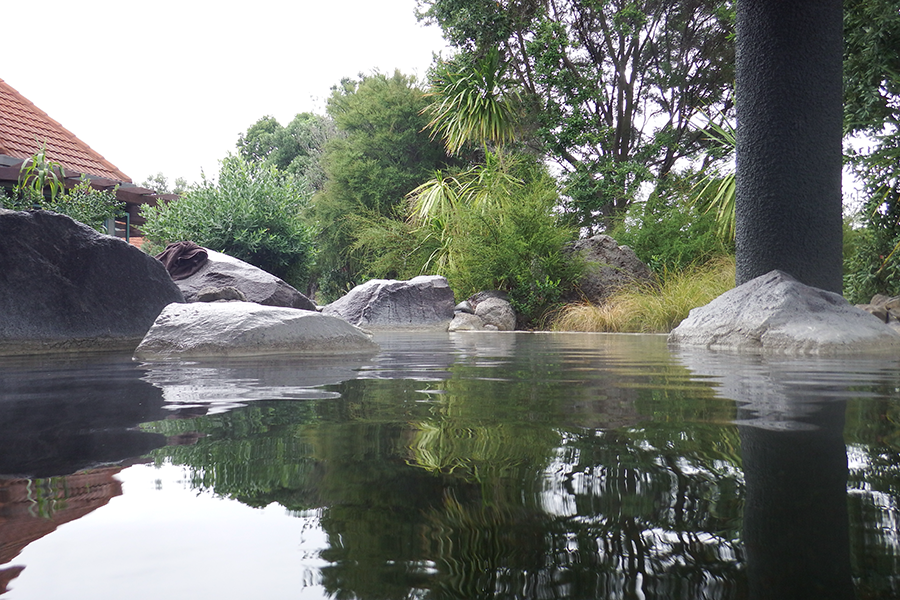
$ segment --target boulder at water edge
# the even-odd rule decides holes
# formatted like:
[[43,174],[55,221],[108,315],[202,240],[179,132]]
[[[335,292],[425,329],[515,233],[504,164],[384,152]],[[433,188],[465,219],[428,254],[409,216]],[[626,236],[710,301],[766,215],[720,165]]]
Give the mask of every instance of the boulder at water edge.
[[693,309],[685,320],[669,334],[669,342],[676,345],[705,347],[709,349],[796,354],[830,354],[900,351],[900,335],[873,315],[851,305],[840,295],[802,284],[786,273],[775,270],[732,289],[705,306]]
[[154,360],[212,357],[240,357],[283,354],[323,355],[378,351],[378,346],[364,332],[340,319],[305,310],[267,306],[246,302],[172,304],[164,309],[134,353],[135,359]]
[[247,301],[269,306],[296,308],[315,311],[316,307],[312,301],[281,279],[248,263],[221,253],[207,249],[207,259],[197,272],[176,282],[188,302],[202,301],[203,297],[215,296],[225,288],[239,291]]
[[22,354],[47,351],[134,349],[167,304],[184,301],[182,294],[160,262],[120,239],[102,234],[65,216],[45,211],[10,211],[0,210],[0,354]]
[[354,288],[346,295],[321,309],[323,314],[341,318],[354,325],[368,329],[446,330],[454,314],[454,296],[445,278],[438,276],[419,276],[407,281],[389,280],[372,280]]

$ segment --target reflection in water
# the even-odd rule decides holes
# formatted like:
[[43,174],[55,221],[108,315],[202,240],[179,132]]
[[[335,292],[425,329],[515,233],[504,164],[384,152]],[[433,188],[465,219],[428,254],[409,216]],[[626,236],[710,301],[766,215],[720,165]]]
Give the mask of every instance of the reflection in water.
[[[705,385],[691,383],[688,371],[672,362],[660,338],[532,335],[452,336],[388,336],[378,339],[385,351],[353,379],[325,388],[339,394],[339,399],[306,403],[258,402],[239,410],[188,421],[164,421],[147,428],[168,435],[194,429],[204,435],[195,447],[168,448],[157,455],[191,467],[192,485],[259,507],[276,501],[297,514],[318,508],[329,543],[321,578],[326,589],[337,595],[400,598],[425,594],[432,598],[531,597],[692,597],[739,597],[744,586],[740,534],[740,496],[742,487],[736,427],[720,425],[734,418],[734,403],[716,399]],[[690,433],[673,442],[671,416]]]
[[134,429],[139,423],[165,418],[161,389],[141,380],[145,372],[135,367],[128,356],[89,355],[81,358],[48,356],[23,359],[5,357],[0,367],[0,475],[19,475],[29,477],[46,477],[69,474],[83,468],[116,462],[143,454],[166,443],[164,437]]
[[[844,436],[848,399],[874,394],[858,391],[878,381],[896,382],[898,361],[890,359],[825,359],[748,356],[682,351],[679,358],[697,374],[712,378],[723,396],[734,398],[739,404],[738,416],[746,489],[743,524],[751,598],[854,598],[848,506],[848,460]],[[893,594],[898,591],[896,580],[881,582],[872,589],[860,584],[862,596],[875,595],[884,584]],[[894,528],[878,532],[893,540],[888,543],[896,547],[898,530]],[[893,551],[893,569],[896,574],[898,553]],[[850,502],[862,500],[851,493]],[[857,528],[872,525],[860,522]]]
[[264,361],[236,358],[219,358],[214,361],[178,362],[167,361],[143,364],[147,372],[143,379],[161,389],[167,410],[206,409],[200,413],[229,411],[247,402],[261,400],[309,400],[333,398],[336,394],[322,390],[321,386],[355,378],[355,371],[363,364],[357,356],[350,356],[336,362],[334,357],[323,358],[307,357],[269,357]]
[[[314,518],[323,540],[317,548],[316,582],[333,598],[744,598],[847,597],[855,589],[860,598],[898,597],[897,499],[900,495],[897,365],[877,362],[777,361],[704,353],[669,353],[663,337],[553,334],[469,334],[380,334],[381,354],[362,363],[271,362],[132,364],[127,380],[153,390],[150,416],[135,434],[190,444],[154,449],[154,460],[183,466],[189,487],[257,507],[280,504],[294,521]],[[154,590],[154,565],[147,565],[148,577],[133,584]],[[253,576],[274,580],[285,575],[273,569]],[[259,540],[236,541],[240,553]],[[128,489],[117,502],[129,502]]]
[[95,469],[68,476],[43,479],[0,479],[0,594],[4,593],[12,580],[20,574],[24,567],[20,565],[8,566],[28,544],[49,534],[65,523],[78,519],[108,503],[110,499],[122,493],[121,483],[112,476],[122,470],[118,467],[108,467]]

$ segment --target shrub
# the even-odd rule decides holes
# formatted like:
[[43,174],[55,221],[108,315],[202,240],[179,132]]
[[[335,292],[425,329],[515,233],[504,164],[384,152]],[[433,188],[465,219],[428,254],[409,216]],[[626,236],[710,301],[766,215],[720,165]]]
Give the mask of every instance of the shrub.
[[[559,200],[555,183],[543,167],[531,158],[520,157],[503,165],[490,163],[426,185],[422,189],[444,185],[440,202],[433,203],[434,210],[422,217],[422,196],[415,196],[409,208],[413,216],[406,222],[370,217],[357,221],[357,240],[353,247],[359,261],[366,264],[366,274],[371,277],[407,277],[427,273],[445,275],[459,300],[479,291],[494,290],[506,291],[520,318],[520,325],[535,324],[547,310],[556,307],[562,292],[581,274],[581,264],[563,255],[563,247],[575,237],[575,230],[561,225],[555,209]],[[507,183],[499,186],[498,179]]]
[[217,183],[203,178],[201,183],[190,187],[180,199],[156,206],[145,206],[142,211],[146,221],[143,230],[150,245],[148,251],[155,252],[172,242],[188,240],[247,262],[280,277],[296,287],[305,289],[314,258],[312,240],[314,234],[302,215],[308,204],[308,195],[293,177],[281,173],[276,167],[250,163],[240,157],[230,156],[222,161]]
[[117,216],[124,211],[124,204],[117,200],[115,189],[107,190],[93,189],[87,176],[83,175],[76,187],[67,190],[61,189],[56,193],[51,193],[50,198],[46,197],[39,187],[19,186],[12,197],[0,198],[0,206],[15,210],[28,210],[36,207],[68,216],[98,231],[105,233],[107,220]]
[[689,268],[679,272],[669,271],[663,273],[657,284],[635,284],[621,289],[601,305],[581,304],[568,305],[561,310],[554,320],[552,328],[558,331],[613,332],[668,332],[686,318],[690,310],[708,303],[735,285],[735,263],[732,257],[718,257],[700,267]]
[[561,295],[581,274],[580,264],[563,254],[564,246],[575,238],[574,230],[561,226],[555,209],[557,198],[554,184],[549,178],[530,181],[508,202],[476,209],[469,206],[457,212],[446,275],[452,287],[461,299],[481,290],[500,290],[508,292],[511,303],[520,317],[520,325],[534,325],[547,311],[557,307]]
[[715,211],[704,211],[697,203],[689,201],[690,183],[687,179],[680,180],[674,179],[650,195],[646,201],[632,204],[623,219],[609,234],[620,244],[627,245],[655,272],[680,271],[693,265],[703,264],[716,257],[734,253],[733,241],[719,232]]
[[868,303],[876,293],[891,296],[900,294],[900,191],[881,188],[870,196],[859,219],[863,226],[858,229],[844,229],[844,295],[851,303]]
[[408,279],[431,272],[438,273],[439,269],[431,269],[434,265],[433,260],[439,253],[442,246],[439,233],[427,227],[423,227],[402,218],[391,218],[370,212],[363,214],[349,215],[348,220],[356,234],[351,250],[354,259],[361,267],[360,276],[371,278]]

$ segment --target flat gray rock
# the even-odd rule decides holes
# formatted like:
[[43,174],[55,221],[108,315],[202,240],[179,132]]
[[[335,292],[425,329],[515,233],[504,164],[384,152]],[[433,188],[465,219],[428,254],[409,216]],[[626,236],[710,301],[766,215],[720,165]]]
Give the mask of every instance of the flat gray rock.
[[279,278],[250,264],[222,253],[207,249],[208,256],[206,261],[198,271],[189,277],[175,281],[183,293],[186,301],[191,302],[201,301],[201,292],[207,293],[226,288],[237,289],[247,301],[269,306],[275,306],[315,310],[315,304],[309,299],[294,288]]
[[374,330],[441,330],[446,331],[454,315],[455,302],[453,293],[445,277],[435,276],[419,276],[407,281],[391,280],[371,280],[354,288],[346,295],[321,309],[323,314],[337,317],[357,326]]
[[0,355],[89,350],[133,350],[167,304],[184,301],[182,294],[160,262],[123,240],[100,233],[63,215],[46,211],[8,211],[0,208]]
[[872,315],[851,305],[841,295],[804,285],[786,273],[776,270],[752,280],[723,294],[705,306],[693,309],[685,320],[669,334],[669,343],[681,346],[697,346],[717,350],[795,354],[835,354],[900,351],[900,334]]
[[171,304],[163,310],[135,351],[134,357],[141,360],[159,360],[198,357],[233,357],[288,354],[321,355],[368,352],[375,352],[379,348],[366,333],[342,320],[315,312],[281,307],[272,307],[246,302]]

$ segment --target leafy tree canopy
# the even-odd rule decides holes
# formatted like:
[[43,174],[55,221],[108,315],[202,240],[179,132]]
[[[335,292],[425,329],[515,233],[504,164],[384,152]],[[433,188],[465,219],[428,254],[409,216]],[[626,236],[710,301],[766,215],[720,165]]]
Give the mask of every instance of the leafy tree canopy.
[[320,160],[326,141],[338,133],[331,118],[306,112],[297,114],[287,126],[283,126],[272,116],[262,117],[238,138],[237,147],[240,155],[249,161],[273,165],[283,172],[293,174],[299,178],[314,191],[322,190],[325,180],[325,175]]
[[182,194],[188,188],[189,184],[184,178],[178,177],[175,180],[174,185],[170,186],[168,179],[162,172],[157,172],[155,175],[151,175],[141,183],[141,187],[154,190],[158,194]]
[[900,10],[895,0],[845,0],[844,5],[844,108],[845,130],[847,134],[860,134],[867,139],[863,147],[847,147],[848,161],[862,181],[866,200],[861,216],[864,226],[854,252],[845,265],[845,293],[852,302],[868,302],[875,293],[900,295],[900,168],[900,43]]
[[731,95],[734,78],[734,3],[709,0],[419,0],[419,18],[438,24],[461,55],[484,56],[492,48],[499,48],[507,79],[513,80],[534,108],[538,138],[563,171],[570,201],[566,209],[579,225],[590,229],[627,209],[643,183],[665,177],[681,158],[692,157],[708,143],[690,124],[698,110],[726,115],[732,105]]
[[880,133],[886,123],[896,126],[900,117],[900,8],[895,0],[844,0],[844,92],[845,129],[848,133],[865,132]]

